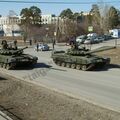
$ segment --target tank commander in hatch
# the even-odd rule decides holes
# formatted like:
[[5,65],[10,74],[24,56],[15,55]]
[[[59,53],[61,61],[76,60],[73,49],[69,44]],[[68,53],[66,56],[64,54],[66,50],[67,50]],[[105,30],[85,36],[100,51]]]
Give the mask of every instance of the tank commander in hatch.
[[8,49],[8,45],[6,40],[2,40],[1,46],[2,44],[2,49]]
[[14,49],[17,50],[17,40],[14,40]]
[[75,41],[75,43],[71,43],[71,49],[73,50],[77,50],[78,49],[78,45]]

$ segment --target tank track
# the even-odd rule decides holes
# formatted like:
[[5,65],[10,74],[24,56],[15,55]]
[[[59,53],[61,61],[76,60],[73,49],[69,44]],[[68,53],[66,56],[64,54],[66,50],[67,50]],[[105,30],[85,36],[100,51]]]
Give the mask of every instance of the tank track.
[[0,54],[3,55],[12,55],[12,52],[8,50],[0,50]]
[[87,65],[75,64],[64,62],[53,60],[56,65],[69,68],[80,70],[85,71],[91,70],[94,66],[93,64]]
[[[8,70],[13,69],[15,69],[16,65],[17,67],[16,63],[0,63],[0,67]],[[28,65],[30,66],[35,65],[37,62],[38,61],[34,61],[30,64]]]
[[16,64],[14,63],[0,63],[0,67],[8,70],[13,69],[15,68]]

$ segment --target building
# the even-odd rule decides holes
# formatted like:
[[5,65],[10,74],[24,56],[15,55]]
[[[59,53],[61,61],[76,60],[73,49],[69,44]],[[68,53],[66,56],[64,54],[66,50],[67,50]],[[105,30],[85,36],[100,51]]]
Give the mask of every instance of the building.
[[[21,22],[20,17],[16,16],[8,16],[6,17],[0,17],[0,30],[3,31],[4,31],[4,36],[21,36],[20,30],[21,32],[19,25]],[[2,31],[1,33],[3,33]]]
[[[0,16],[0,35],[1,33],[0,37],[1,35],[2,37],[4,32],[4,36],[21,36],[20,31],[21,31],[19,25],[21,22],[21,17],[19,16],[14,15],[5,17]],[[57,22],[58,17],[52,14],[48,14],[50,15],[41,15],[41,18],[42,24],[56,24]]]
[[[11,15],[4,17],[0,16],[0,36],[21,36],[21,32],[19,24],[21,23],[21,17],[13,14],[9,14]],[[58,26],[59,28],[60,29],[64,29],[65,25],[64,26],[66,19],[62,19],[61,17],[56,16],[53,14],[49,14],[47,15],[41,15],[41,24],[56,24],[57,28]],[[89,14],[89,13],[82,12],[81,15],[82,13],[84,17],[85,16]],[[62,31],[64,30],[61,30]]]
[[55,24],[57,21],[58,17],[52,14],[48,14],[50,15],[41,15],[41,18],[42,24]]

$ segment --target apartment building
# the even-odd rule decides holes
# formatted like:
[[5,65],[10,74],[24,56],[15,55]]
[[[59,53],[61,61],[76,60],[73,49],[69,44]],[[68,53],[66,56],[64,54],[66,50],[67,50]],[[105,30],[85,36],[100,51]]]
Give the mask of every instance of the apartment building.
[[[3,33],[4,35],[2,36],[20,36],[21,35],[20,30],[21,32],[19,25],[21,21],[20,17],[16,16],[8,16],[6,17],[0,17],[0,32],[1,36],[0,34],[1,37]],[[5,32],[2,32],[3,31]]]
[[58,17],[52,14],[47,14],[49,15],[41,15],[41,18],[42,24],[55,24],[57,21]]
[[[0,16],[0,36],[21,36],[21,31],[19,25],[21,22],[21,17],[19,16],[14,15],[12,16],[8,16],[4,17]],[[49,14],[47,15],[41,15],[41,20],[43,25],[46,24],[57,24],[55,25],[59,26],[60,29],[64,29],[63,27],[65,26],[63,25],[65,21],[66,20],[59,18],[61,17],[56,16],[53,14]],[[83,13],[85,12],[81,13],[85,16],[89,14],[90,13]]]

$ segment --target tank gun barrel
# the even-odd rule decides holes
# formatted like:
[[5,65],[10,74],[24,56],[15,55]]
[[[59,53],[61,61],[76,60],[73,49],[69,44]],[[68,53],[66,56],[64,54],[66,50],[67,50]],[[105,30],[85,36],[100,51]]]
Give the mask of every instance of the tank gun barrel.
[[21,51],[28,48],[27,46],[25,47],[18,50],[19,51]]
[[25,47],[20,49],[13,52],[13,54],[20,54],[23,50],[29,48],[27,46]]
[[104,46],[99,48],[86,52],[86,54],[90,54],[98,52],[106,51],[107,50],[114,49],[116,47],[112,46]]
[[104,51],[111,49],[114,49],[116,47],[112,46],[102,46],[104,47],[100,47],[96,49],[91,50],[83,48],[79,49],[68,49],[67,54],[72,55],[81,56],[90,55],[90,54],[99,52]]

